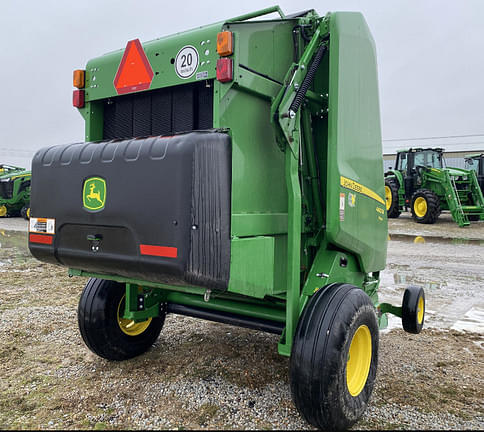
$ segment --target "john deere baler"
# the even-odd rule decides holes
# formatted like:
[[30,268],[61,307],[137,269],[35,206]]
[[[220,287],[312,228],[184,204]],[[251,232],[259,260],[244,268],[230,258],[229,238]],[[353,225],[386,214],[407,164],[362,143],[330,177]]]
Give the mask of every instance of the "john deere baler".
[[[45,262],[67,266],[71,276],[90,276],[79,303],[78,320],[83,339],[93,352],[108,359],[123,360],[147,351],[159,335],[167,313],[181,314],[280,334],[279,353],[290,357],[290,380],[294,402],[304,417],[316,427],[347,428],[363,414],[372,390],[377,368],[378,326],[385,326],[387,311],[402,317],[405,330],[418,334],[424,322],[424,295],[422,289],[407,289],[402,308],[377,302],[380,271],[385,268],[387,233],[375,49],[365,21],[360,13],[332,13],[320,18],[313,10],[287,16],[275,7],[149,42],[129,41],[126,48],[89,61],[85,69],[75,71],[73,101],[86,121],[86,142],[41,149],[33,159],[32,212],[29,243],[32,254]],[[279,18],[248,21],[275,12]]]

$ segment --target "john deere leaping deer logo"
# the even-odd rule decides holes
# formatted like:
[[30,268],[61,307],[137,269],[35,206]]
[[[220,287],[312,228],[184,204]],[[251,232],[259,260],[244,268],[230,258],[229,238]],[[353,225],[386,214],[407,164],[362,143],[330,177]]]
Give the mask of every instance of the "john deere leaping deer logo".
[[90,211],[99,211],[103,209],[105,205],[106,197],[106,182],[104,179],[97,177],[92,177],[84,181],[83,192],[83,204],[84,208]]

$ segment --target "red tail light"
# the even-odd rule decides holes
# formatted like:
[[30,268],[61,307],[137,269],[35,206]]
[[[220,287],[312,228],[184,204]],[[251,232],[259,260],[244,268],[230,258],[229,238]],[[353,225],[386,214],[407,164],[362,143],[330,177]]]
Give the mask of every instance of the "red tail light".
[[83,90],[74,90],[73,93],[73,106],[77,108],[83,108],[85,104],[85,91]]
[[216,71],[216,77],[218,81],[223,83],[228,82],[233,80],[233,60],[230,58],[221,58],[217,60]]

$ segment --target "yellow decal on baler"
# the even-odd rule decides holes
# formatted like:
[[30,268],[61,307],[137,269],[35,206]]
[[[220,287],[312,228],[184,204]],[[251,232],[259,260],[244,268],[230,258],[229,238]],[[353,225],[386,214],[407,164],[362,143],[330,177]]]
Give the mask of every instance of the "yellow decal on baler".
[[341,186],[347,189],[352,190],[375,200],[385,206],[385,201],[376,193],[370,189],[363,185],[353,180],[347,178],[343,176],[340,176],[340,182]]

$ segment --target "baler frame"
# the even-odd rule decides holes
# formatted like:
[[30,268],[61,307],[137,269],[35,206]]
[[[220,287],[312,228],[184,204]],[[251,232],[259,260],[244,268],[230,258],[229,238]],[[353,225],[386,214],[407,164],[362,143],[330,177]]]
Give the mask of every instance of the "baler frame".
[[[198,287],[180,287],[109,275],[98,274],[75,269],[69,269],[69,275],[100,278],[126,283],[126,308],[124,318],[139,322],[159,315],[165,304],[174,304],[229,314],[241,325],[241,315],[258,322],[245,321],[244,326],[276,333],[283,332],[277,349],[281,355],[290,356],[297,323],[308,300],[317,290],[334,282],[345,281],[361,288],[367,293],[379,311],[378,317],[382,329],[387,325],[386,311],[401,317],[400,307],[380,306],[378,300],[379,272],[363,275],[354,256],[345,252],[328,250],[328,242],[323,228],[313,236],[302,239],[302,221],[315,216],[317,225],[324,228],[323,209],[318,181],[317,164],[312,149],[310,115],[328,116],[327,94],[317,94],[309,89],[312,80],[321,60],[329,45],[329,30],[327,16],[317,19],[318,24],[298,63],[293,63],[287,72],[284,83],[271,105],[271,115],[276,132],[277,143],[285,155],[285,178],[288,196],[288,222],[287,283],[285,295],[275,295],[269,300],[261,300],[230,293],[217,293]],[[312,203],[305,196],[305,213],[302,212],[301,184],[299,177],[301,147],[305,150],[305,161],[308,165]],[[310,269],[302,286],[300,280],[301,250],[307,251],[309,247],[315,247],[318,251],[312,263],[306,262]],[[280,12],[279,7],[266,9],[254,14],[249,14],[229,21],[243,20],[274,12]],[[258,85],[257,92],[268,98],[273,85],[265,91],[264,86]],[[140,310],[139,299],[143,299],[143,309]],[[271,330],[271,322],[279,324]],[[229,317],[225,317],[225,322],[230,322]]]

